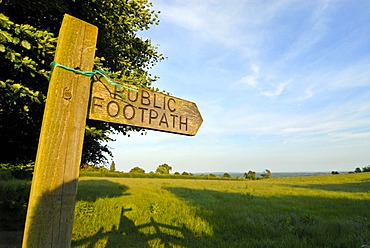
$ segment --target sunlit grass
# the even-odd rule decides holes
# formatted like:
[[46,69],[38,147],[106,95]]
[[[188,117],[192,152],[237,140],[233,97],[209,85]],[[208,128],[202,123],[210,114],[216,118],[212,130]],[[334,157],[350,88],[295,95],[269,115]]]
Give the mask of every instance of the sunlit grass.
[[231,181],[163,179],[113,178],[80,178],[73,230],[73,247],[262,247],[266,246],[281,247],[360,247],[364,244],[370,244],[370,173],[334,175],[311,177],[281,178],[253,181]]

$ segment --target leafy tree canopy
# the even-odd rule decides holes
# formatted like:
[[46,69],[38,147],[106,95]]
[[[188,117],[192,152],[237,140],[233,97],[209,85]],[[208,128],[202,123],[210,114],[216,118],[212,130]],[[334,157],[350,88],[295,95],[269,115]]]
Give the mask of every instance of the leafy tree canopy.
[[268,169],[266,169],[266,170],[262,172],[261,177],[265,179],[271,178],[272,176],[272,174],[270,170]]
[[222,177],[225,178],[232,178],[230,174],[228,173],[224,173]]
[[114,160],[113,162],[112,160],[109,171],[114,172],[116,171],[116,168]]
[[[152,10],[152,4],[147,0],[42,0],[27,1],[17,0],[0,0],[0,92],[1,96],[0,105],[0,125],[1,131],[0,138],[5,148],[0,162],[24,162],[33,161],[35,157],[48,85],[48,79],[50,72],[50,64],[53,60],[58,33],[64,14],[67,13],[97,26],[99,29],[95,67],[101,67],[110,72],[117,78],[139,86],[149,88],[157,78],[150,75],[149,70],[158,62],[164,58],[150,40],[139,37],[138,33],[158,24],[158,12]],[[107,162],[106,154],[111,155],[111,151],[105,142],[112,140],[110,133],[126,133],[133,130],[139,131],[139,129],[116,124],[112,124],[88,120],[85,135],[82,163],[102,163]]]
[[[188,176],[192,176],[195,175],[190,172],[187,172],[185,171],[180,175]],[[176,173],[175,172],[175,174],[176,174]]]
[[172,169],[172,167],[167,164],[161,164],[163,165],[159,165],[156,170],[156,173],[161,174],[169,174],[169,173]]
[[250,171],[247,172],[249,173],[245,173],[244,176],[246,179],[254,180],[258,179],[257,178],[256,172],[250,170]]
[[131,173],[145,174],[145,170],[139,167],[135,167],[133,168],[128,172]]
[[207,178],[217,178],[217,176],[215,174],[211,173],[207,175]]
[[357,173],[361,173],[362,172],[360,168],[358,167],[357,167],[354,172]]

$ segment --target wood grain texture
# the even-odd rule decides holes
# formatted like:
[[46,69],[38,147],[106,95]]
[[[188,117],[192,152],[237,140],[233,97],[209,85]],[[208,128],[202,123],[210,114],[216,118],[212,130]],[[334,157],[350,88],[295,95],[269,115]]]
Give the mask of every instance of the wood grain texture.
[[[23,247],[70,247],[75,201],[79,171],[89,98],[91,78],[59,68],[55,68],[50,81],[39,142],[31,190],[23,241]],[[83,71],[91,71],[93,67],[97,34],[97,27],[65,14],[60,31],[54,62],[73,68],[78,68]]]
[[[203,121],[202,117],[195,103],[172,96],[127,84],[120,82],[120,84],[126,87],[119,87],[109,84],[103,77],[93,83],[92,90],[92,95],[90,99],[89,118],[91,119],[121,124],[155,130],[192,136],[196,134]],[[127,89],[132,88],[133,90]]]

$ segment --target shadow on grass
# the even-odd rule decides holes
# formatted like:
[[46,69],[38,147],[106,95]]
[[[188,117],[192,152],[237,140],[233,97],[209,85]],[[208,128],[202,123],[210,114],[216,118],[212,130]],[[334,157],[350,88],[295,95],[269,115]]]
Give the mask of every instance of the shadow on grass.
[[99,198],[109,198],[118,197],[124,195],[130,195],[127,192],[129,188],[125,185],[119,184],[108,180],[104,180],[98,179],[100,180],[80,180],[78,183],[78,188],[76,200],[82,200],[91,202],[95,202]]
[[250,193],[235,193],[174,187],[168,187],[167,190],[195,207],[195,215],[208,222],[214,233],[211,237],[206,237],[197,240],[193,240],[189,247],[296,247],[359,247],[370,242],[370,202],[365,200],[357,200],[341,198],[329,198],[310,196],[295,196],[265,197],[255,196]]
[[107,239],[106,247],[124,247],[124,244],[128,242],[136,247],[147,247],[146,239],[144,235],[138,231],[138,229],[133,222],[124,215],[125,212],[133,210],[131,208],[127,209],[122,208],[121,211],[120,222],[118,227],[114,225],[112,226],[111,231],[104,231],[103,227],[100,228],[98,232],[91,236],[78,240],[72,242],[72,246],[96,247],[102,239]]
[[295,188],[302,188],[318,190],[331,191],[343,192],[358,193],[369,193],[370,191],[370,180],[365,180],[362,182],[349,183],[333,184],[318,184],[298,185],[294,185],[290,184],[284,186]]
[[[124,195],[129,188],[123,185],[105,180],[82,180],[78,183],[77,179],[63,184],[51,191],[46,191],[41,195],[37,195],[38,199],[35,200],[36,204],[32,209],[28,208],[28,214],[31,216],[28,218],[29,224],[25,226],[25,234],[23,240],[23,245],[27,247],[45,247],[56,246],[61,247],[69,243],[71,239],[72,229],[71,223],[74,218],[75,200],[81,200],[89,202],[95,201],[99,198],[111,198]],[[77,184],[79,188],[78,192],[76,197]],[[14,247],[18,246],[10,246]]]
[[[72,241],[72,247],[103,247],[130,247],[150,247],[149,242],[153,241],[163,247],[183,246],[188,240],[194,240],[195,238],[190,230],[184,226],[176,226],[162,223],[151,216],[148,223],[140,225],[136,225],[133,220],[130,219],[124,214],[134,209],[130,208],[126,208],[122,207],[120,213],[119,222],[118,226],[114,225],[109,228],[100,227],[98,231],[93,235]],[[112,198],[128,195],[131,195],[126,191],[129,189],[127,186],[109,181],[100,179],[98,180],[83,180],[79,182],[78,189],[77,200],[89,202],[82,211],[89,215],[88,206],[99,199],[107,197]]]
[[[149,222],[145,224],[136,226],[134,222],[125,216],[125,212],[131,211],[133,209],[131,208],[126,209],[121,207],[120,220],[118,227],[114,224],[110,231],[105,231],[102,226],[97,233],[88,237],[72,241],[72,247],[101,247],[101,241],[106,239],[106,245],[103,247],[150,247],[148,242],[152,240],[157,240],[161,247],[183,246],[187,240],[191,240],[194,239],[191,232],[185,227],[178,227],[158,222],[152,217],[151,217]],[[152,234],[144,234],[141,229],[149,228],[153,230]]]

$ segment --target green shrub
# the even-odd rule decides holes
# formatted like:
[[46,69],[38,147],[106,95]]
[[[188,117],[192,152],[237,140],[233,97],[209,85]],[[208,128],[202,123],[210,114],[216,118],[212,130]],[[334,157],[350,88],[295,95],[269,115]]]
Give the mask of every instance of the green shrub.
[[34,162],[27,164],[15,164],[17,165],[9,164],[0,164],[0,179],[8,180],[13,178],[20,179],[31,180],[33,175],[34,167]]
[[0,183],[0,229],[7,230],[22,230],[25,222],[26,215],[29,196],[30,192],[31,182],[24,180],[2,180]]
[[230,174],[228,173],[224,173],[222,177],[223,178],[232,178]]
[[0,170],[0,180],[9,180],[13,178],[11,172],[12,171],[1,169]]

